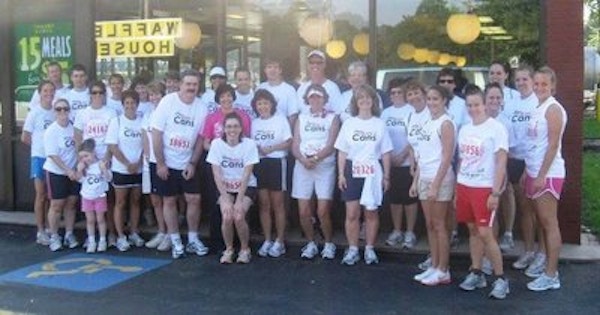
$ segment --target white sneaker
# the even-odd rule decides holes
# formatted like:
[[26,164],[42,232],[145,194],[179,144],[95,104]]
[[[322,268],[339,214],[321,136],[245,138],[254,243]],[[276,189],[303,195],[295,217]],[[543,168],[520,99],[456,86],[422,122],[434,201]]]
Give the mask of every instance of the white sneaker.
[[107,245],[107,241],[102,239],[98,242],[97,251],[98,252],[104,252],[106,251],[108,246]]
[[420,282],[427,277],[436,271],[436,269],[432,267],[429,267],[424,271],[418,274],[413,277],[414,280]]
[[171,249],[172,257],[173,259],[177,259],[181,257],[185,254],[185,248],[180,239],[176,241],[172,241]]
[[129,250],[130,248],[130,244],[127,239],[128,238],[124,236],[118,238],[116,243],[116,247],[119,251],[124,252]]
[[528,283],[527,286],[529,290],[538,292],[540,291],[553,290],[560,289],[561,286],[558,274],[558,271],[554,277],[547,276],[544,271],[541,276],[534,280]]
[[432,267],[432,260],[431,256],[428,256],[427,259],[422,262],[418,264],[418,268],[423,271],[425,271]]
[[390,233],[386,241],[386,244],[390,246],[395,246],[400,245],[403,241],[404,240],[404,236],[402,232],[400,231],[395,231],[395,230],[391,233]]
[[59,235],[52,235],[49,243],[49,247],[52,252],[57,251],[61,249],[62,249],[62,241]]
[[462,290],[468,291],[472,291],[476,289],[483,288],[487,287],[487,282],[484,275],[480,273],[479,275],[476,274],[472,272],[470,272],[459,286]]
[[513,249],[515,245],[514,242],[512,234],[507,234],[505,233],[501,238],[499,246],[501,250],[506,251]]
[[165,234],[161,233],[157,233],[152,239],[145,243],[145,247],[148,248],[156,248],[162,243],[164,238],[165,238]]
[[404,235],[404,241],[402,245],[403,248],[409,249],[409,250],[414,248],[416,244],[417,240],[416,235],[412,232],[406,232]]
[[92,253],[96,252],[97,246],[96,242],[94,241],[89,241],[87,242],[86,253]]
[[251,258],[251,253],[250,249],[245,249],[247,250],[241,250],[238,254],[237,260],[236,261],[237,263],[246,264],[250,262]]
[[541,276],[544,272],[546,265],[546,255],[542,253],[539,252],[535,254],[535,257],[533,261],[528,267],[525,272],[525,275],[532,278],[537,278]]
[[64,246],[69,248],[72,249],[76,248],[79,244],[78,240],[77,239],[74,234],[73,235],[72,233],[67,236],[65,236],[63,244],[64,244]]
[[278,241],[277,240],[269,250],[268,253],[269,256],[276,258],[281,256],[286,253],[286,249],[284,244]]
[[535,257],[535,252],[531,251],[530,252],[526,252],[520,256],[519,257],[512,265],[513,269],[521,270],[525,269],[534,261]]
[[204,256],[208,253],[209,249],[199,240],[194,240],[196,241],[189,242],[186,247],[185,249],[187,253],[193,253],[197,255],[198,256]]
[[322,259],[327,259],[331,260],[335,258],[336,246],[335,244],[330,242],[326,242],[324,245],[322,252],[321,250],[321,255]]
[[36,237],[36,243],[41,245],[48,246],[50,243],[50,238],[49,234],[44,231],[40,231],[42,232],[37,232]]
[[489,297],[497,299],[505,299],[508,294],[510,293],[509,284],[508,280],[502,279],[503,278],[499,278],[494,281],[491,292],[489,293]]
[[451,283],[451,276],[449,270],[445,272],[436,269],[436,270],[427,277],[421,280],[421,283],[428,286],[435,286],[443,284],[447,284]]
[[364,253],[364,260],[367,265],[375,264],[379,263],[379,262],[378,258],[373,248],[365,248]]
[[265,240],[257,252],[260,257],[267,257],[269,253],[269,249],[273,246],[273,242],[269,240]]
[[345,253],[341,263],[345,265],[350,265],[348,266],[354,265],[360,260],[359,251],[356,249],[352,249],[348,248]]
[[145,241],[139,234],[134,232],[129,235],[128,239],[131,245],[133,245],[137,247],[143,247],[145,243]]
[[301,254],[301,258],[309,259],[313,259],[318,253],[318,248],[314,241],[312,241],[308,243],[302,248]]
[[159,251],[167,251],[171,250],[171,241],[169,236],[167,235],[166,234],[162,241],[157,247],[156,249]]

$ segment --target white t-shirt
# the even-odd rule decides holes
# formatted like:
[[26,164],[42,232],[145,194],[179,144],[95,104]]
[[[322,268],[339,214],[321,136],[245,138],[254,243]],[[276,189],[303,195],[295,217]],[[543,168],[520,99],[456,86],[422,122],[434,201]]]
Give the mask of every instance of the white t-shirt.
[[520,98],[520,93],[516,90],[507,86],[504,86],[503,89],[503,94],[504,104],[505,106],[509,103]]
[[216,97],[215,91],[211,89],[207,89],[202,95],[200,99],[206,108],[207,110],[207,114],[210,114],[216,112],[219,107],[218,103],[216,102],[215,101],[215,95]]
[[148,101],[149,102],[140,102],[140,104],[138,106],[136,113],[138,117],[142,117],[142,118],[150,112],[153,111],[154,107],[155,107],[153,103]]
[[[64,128],[55,121],[46,130],[44,134],[44,149],[47,157],[52,156],[56,156],[61,159],[66,166],[73,169],[75,168],[77,161],[77,151],[75,146],[73,125],[70,123]],[[43,166],[43,169],[49,172],[59,175],[67,175],[51,158],[47,158]]]
[[106,107],[110,108],[114,110],[117,116],[119,116],[123,114],[124,110],[123,104],[122,104],[121,100],[117,100],[109,97],[106,100]]
[[[415,113],[414,109],[415,108],[407,104],[399,107],[391,106],[385,109],[382,113],[381,118],[385,123],[389,135],[393,145],[393,154],[399,154],[409,145],[408,140],[408,118]],[[410,164],[407,158],[401,166],[409,166]]]
[[45,109],[39,105],[33,108],[27,115],[23,127],[23,131],[28,131],[31,135],[31,157],[45,157],[44,146],[44,131],[56,120],[53,108]]
[[74,89],[70,89],[62,96],[69,102],[70,108],[70,112],[69,117],[72,122],[76,121],[76,118],[79,113],[90,105],[90,95],[89,91],[86,87],[84,90],[78,91]]
[[385,122],[381,119],[377,117],[372,117],[366,120],[358,117],[351,117],[343,124],[335,142],[335,148],[343,152],[347,153],[347,159],[356,162],[360,162],[373,163],[378,161],[382,155],[393,150],[393,145],[386,129]]
[[511,122],[512,132],[514,135],[514,142],[510,142],[509,152],[512,157],[517,159],[524,160],[527,153],[527,133],[528,125],[535,108],[539,103],[539,101],[535,93],[532,93],[524,99],[518,98],[507,104],[505,104],[503,112],[501,114]]
[[[258,89],[264,89],[272,93],[277,103],[276,113],[287,117],[297,114],[299,106],[298,103],[298,97],[296,91],[293,86],[283,81],[277,85],[272,85],[267,81],[261,83],[258,87]],[[304,102],[302,100],[302,105]]]
[[167,167],[177,170],[183,170],[189,162],[193,152],[198,136],[199,131],[202,130],[207,114],[207,109],[197,97],[191,104],[183,103],[180,99],[178,93],[170,93],[162,99],[153,113],[150,125],[153,131],[157,130],[163,133],[163,153]]
[[[41,98],[37,89],[36,88],[28,106],[29,111],[31,111],[36,108],[39,108],[41,103]],[[52,103],[61,98],[64,98],[64,96],[70,89],[66,86],[64,86],[60,88],[55,90],[55,94]]]
[[478,125],[470,123],[464,126],[459,132],[458,141],[460,164],[457,177],[457,182],[466,186],[478,188],[492,188],[494,183],[495,171],[495,153],[501,150],[508,152],[508,135],[504,126],[495,119],[490,117],[484,122]]
[[[299,147],[300,153],[306,156],[310,156],[314,155],[323,149],[327,144],[329,137],[331,127],[336,115],[331,112],[325,112],[318,114],[304,113],[300,113],[297,121],[299,129],[299,136],[300,140]],[[329,163],[335,161],[335,155],[331,153],[331,155],[323,159],[323,162]]]
[[[118,145],[118,147],[129,162],[134,163],[138,162],[141,158],[143,149],[142,134],[142,118],[138,116],[135,120],[131,120],[124,115],[111,119],[106,138],[106,144],[113,144]],[[127,166],[122,163],[113,155],[111,166],[112,171],[122,174],[129,174]],[[141,168],[137,171],[141,173]]]
[[[325,109],[334,113],[339,114],[341,106],[341,93],[339,88],[337,84],[332,81],[328,79],[321,85],[326,91],[329,97],[328,101],[325,105]],[[301,84],[297,91],[298,105],[298,112],[302,113],[310,111],[310,106],[305,102],[304,97],[308,88],[312,83],[310,80]]]
[[80,194],[83,198],[88,199],[94,199],[106,196],[106,191],[108,191],[108,180],[104,176],[100,168],[100,162],[96,161],[87,167],[85,171],[85,175],[80,179],[81,187]]
[[562,112],[563,125],[560,134],[558,145],[558,149],[556,155],[552,161],[546,177],[563,178],[566,176],[566,172],[564,162],[562,155],[562,140],[567,121],[567,113],[559,102],[554,97],[550,97],[537,107],[532,114],[528,129],[527,138],[528,149],[525,161],[527,174],[534,178],[538,176],[540,170],[549,145],[548,140],[548,122],[545,116],[548,109],[552,104],[557,104]]
[[471,122],[471,120],[467,110],[466,104],[464,99],[458,96],[454,95],[452,99],[449,102],[447,113],[450,117],[454,123],[457,132],[462,126]]
[[[344,91],[341,95],[339,106],[340,104],[340,106],[336,112],[336,113],[340,115],[340,119],[342,123],[346,121],[348,118],[352,117],[351,112],[350,105],[353,94],[353,90],[351,88],[350,90]],[[383,102],[380,97],[377,93],[377,97],[379,101],[379,106],[381,111],[383,108]]]
[[[284,142],[292,138],[292,135],[288,120],[284,116],[278,115],[274,115],[266,119],[256,118],[252,121],[251,128],[251,135],[258,146],[263,147],[276,145]],[[265,157],[272,158],[281,158],[287,156],[287,150],[278,150],[270,153]]]
[[[155,111],[153,108],[153,110],[143,117],[142,124],[142,130],[146,132],[148,143],[148,162],[156,163],[156,159],[153,147],[152,133],[151,122]],[[148,167],[149,166],[146,161],[145,159],[144,161],[144,167]]]
[[74,127],[83,133],[83,140],[91,138],[95,140],[96,146],[96,154],[99,159],[103,159],[105,157],[107,150],[107,146],[105,142],[107,132],[110,121],[112,118],[116,117],[116,113],[113,109],[103,106],[101,108],[95,109],[90,106],[81,111],[77,116],[74,123]]
[[[258,150],[255,142],[248,138],[243,138],[242,141],[235,146],[231,146],[220,138],[217,138],[212,141],[210,149],[207,156],[206,161],[212,165],[216,165],[220,166],[227,191],[236,194],[239,190],[245,167],[249,165],[259,164]],[[247,187],[256,187],[256,177],[251,173]]]
[[236,89],[235,94],[236,92],[236,99],[234,103],[233,107],[241,110],[247,114],[251,119],[253,119],[257,117],[257,115],[254,111],[251,105],[251,102],[254,96],[254,92],[252,91],[251,91],[247,94],[243,94],[239,93]]
[[453,124],[451,118],[446,114],[445,114],[434,120],[430,118],[425,124],[423,124],[419,134],[416,138],[417,146],[413,147],[415,152],[415,158],[419,166],[419,175],[421,179],[428,180],[434,179],[442,161],[442,151],[443,145],[441,140],[442,132],[442,125],[446,120]]
[[416,155],[418,148],[419,144],[422,140],[423,134],[423,129],[424,125],[428,123],[431,119],[431,115],[427,106],[422,111],[418,112],[414,111],[409,115],[407,128],[408,134],[407,138],[409,143],[413,149]]

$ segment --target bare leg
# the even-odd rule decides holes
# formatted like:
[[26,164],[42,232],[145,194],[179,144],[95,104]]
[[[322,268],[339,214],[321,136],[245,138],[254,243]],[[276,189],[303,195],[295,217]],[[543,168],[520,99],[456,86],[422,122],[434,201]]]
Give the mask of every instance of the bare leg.
[[431,212],[432,222],[436,240],[437,251],[438,261],[437,268],[442,271],[446,271],[448,269],[449,261],[449,234],[446,228],[446,218],[448,214],[448,209],[450,202],[433,202],[433,211]]
[[46,206],[47,196],[45,184],[43,180],[35,178],[34,180],[35,196],[34,208],[36,223],[37,228],[38,232],[44,232],[45,228],[46,214]]
[[284,192],[280,191],[270,191],[269,193],[271,202],[271,206],[274,212],[275,224],[276,231],[277,235],[277,242],[283,243],[285,239],[285,232],[287,220],[287,214],[286,209],[284,203]]
[[[326,243],[332,242],[332,238],[333,232],[330,212],[331,204],[331,200],[325,200],[319,199],[321,200],[317,200],[317,212],[320,222],[321,229],[323,233],[324,238]],[[312,222],[311,225],[312,227]]]
[[187,218],[188,232],[198,232],[201,212],[200,204],[201,200],[200,194],[192,194],[184,193],[185,199],[187,206],[187,212],[186,214]]
[[129,215],[129,225],[131,233],[139,233],[140,210],[141,187],[136,187],[130,188],[129,199],[130,210]]
[[266,241],[272,241],[272,227],[271,206],[271,202],[269,196],[270,192],[266,189],[258,189],[258,195],[259,211],[260,221],[264,236]]
[[359,235],[360,225],[359,220],[361,212],[360,209],[361,207],[358,200],[354,201],[346,201],[346,208],[345,231],[347,240],[349,245],[358,247],[359,239]]
[[439,259],[438,250],[437,239],[434,228],[433,221],[434,202],[430,201],[422,200],[422,206],[426,225],[427,235],[432,262],[432,266],[437,267],[439,264]]
[[314,230],[312,222],[312,212],[310,206],[312,201],[308,199],[298,199],[298,210],[300,219],[300,223],[304,234],[306,238],[309,242],[314,240]]
[[540,243],[545,243],[546,253],[547,257],[546,274],[549,276],[553,276],[557,273],[559,256],[562,242],[557,216],[557,201],[550,193],[546,193],[534,200],[536,204],[536,211],[540,226],[543,228],[545,238]]
[[151,194],[150,197],[153,206],[158,228],[159,233],[166,233],[167,230],[164,216],[163,205],[162,197],[159,197],[161,196],[155,194]]
[[376,243],[379,227],[379,213],[377,210],[373,211],[369,211],[365,210],[364,215],[366,223],[366,246],[372,246]]
[[251,207],[252,203],[251,199],[247,197],[243,197],[243,206],[241,211],[234,211],[234,222],[235,226],[240,242],[240,250],[249,250],[249,228],[246,219],[246,214],[249,208]]
[[116,230],[117,234],[119,238],[125,237],[125,207],[127,203],[127,197],[129,193],[129,188],[115,188],[115,203],[113,217],[114,215],[114,226]]

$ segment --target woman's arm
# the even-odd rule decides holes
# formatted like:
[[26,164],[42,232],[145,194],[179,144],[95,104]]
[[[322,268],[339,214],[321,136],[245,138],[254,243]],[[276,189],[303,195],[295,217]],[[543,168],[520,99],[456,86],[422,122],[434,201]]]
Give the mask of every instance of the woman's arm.
[[432,190],[436,195],[442,181],[446,175],[450,167],[455,148],[455,134],[454,127],[450,121],[446,121],[442,123],[441,130],[442,156],[440,165],[433,180],[432,185]]
[[557,104],[552,104],[548,109],[545,116],[548,122],[548,149],[545,154],[540,170],[537,177],[545,180],[546,177],[552,163],[557,154],[559,145],[561,140],[560,135],[564,123],[564,119],[562,116],[562,112]]
[[317,160],[320,161],[325,158],[332,154],[335,150],[334,145],[338,135],[340,128],[340,121],[339,116],[336,115],[332,122],[331,129],[330,127],[328,138],[325,147],[315,154]]

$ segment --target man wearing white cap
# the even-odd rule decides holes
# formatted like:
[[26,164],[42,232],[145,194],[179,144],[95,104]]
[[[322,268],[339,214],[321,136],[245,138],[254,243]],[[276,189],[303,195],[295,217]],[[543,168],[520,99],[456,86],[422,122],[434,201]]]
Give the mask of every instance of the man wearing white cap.
[[308,87],[312,84],[318,84],[324,87],[330,97],[325,107],[329,111],[339,114],[340,108],[341,93],[337,84],[325,77],[326,58],[325,53],[319,50],[313,50],[307,55],[308,61],[308,74],[309,80],[301,84],[297,91],[299,112],[307,112],[310,108],[305,104],[304,97]]
[[217,88],[221,85],[226,83],[227,77],[224,68],[219,66],[215,66],[210,70],[209,75],[211,86],[211,88],[206,90],[204,94],[203,93],[201,97],[201,101],[206,105],[208,110],[208,114],[212,113],[216,111],[219,105],[215,101],[215,92]]

